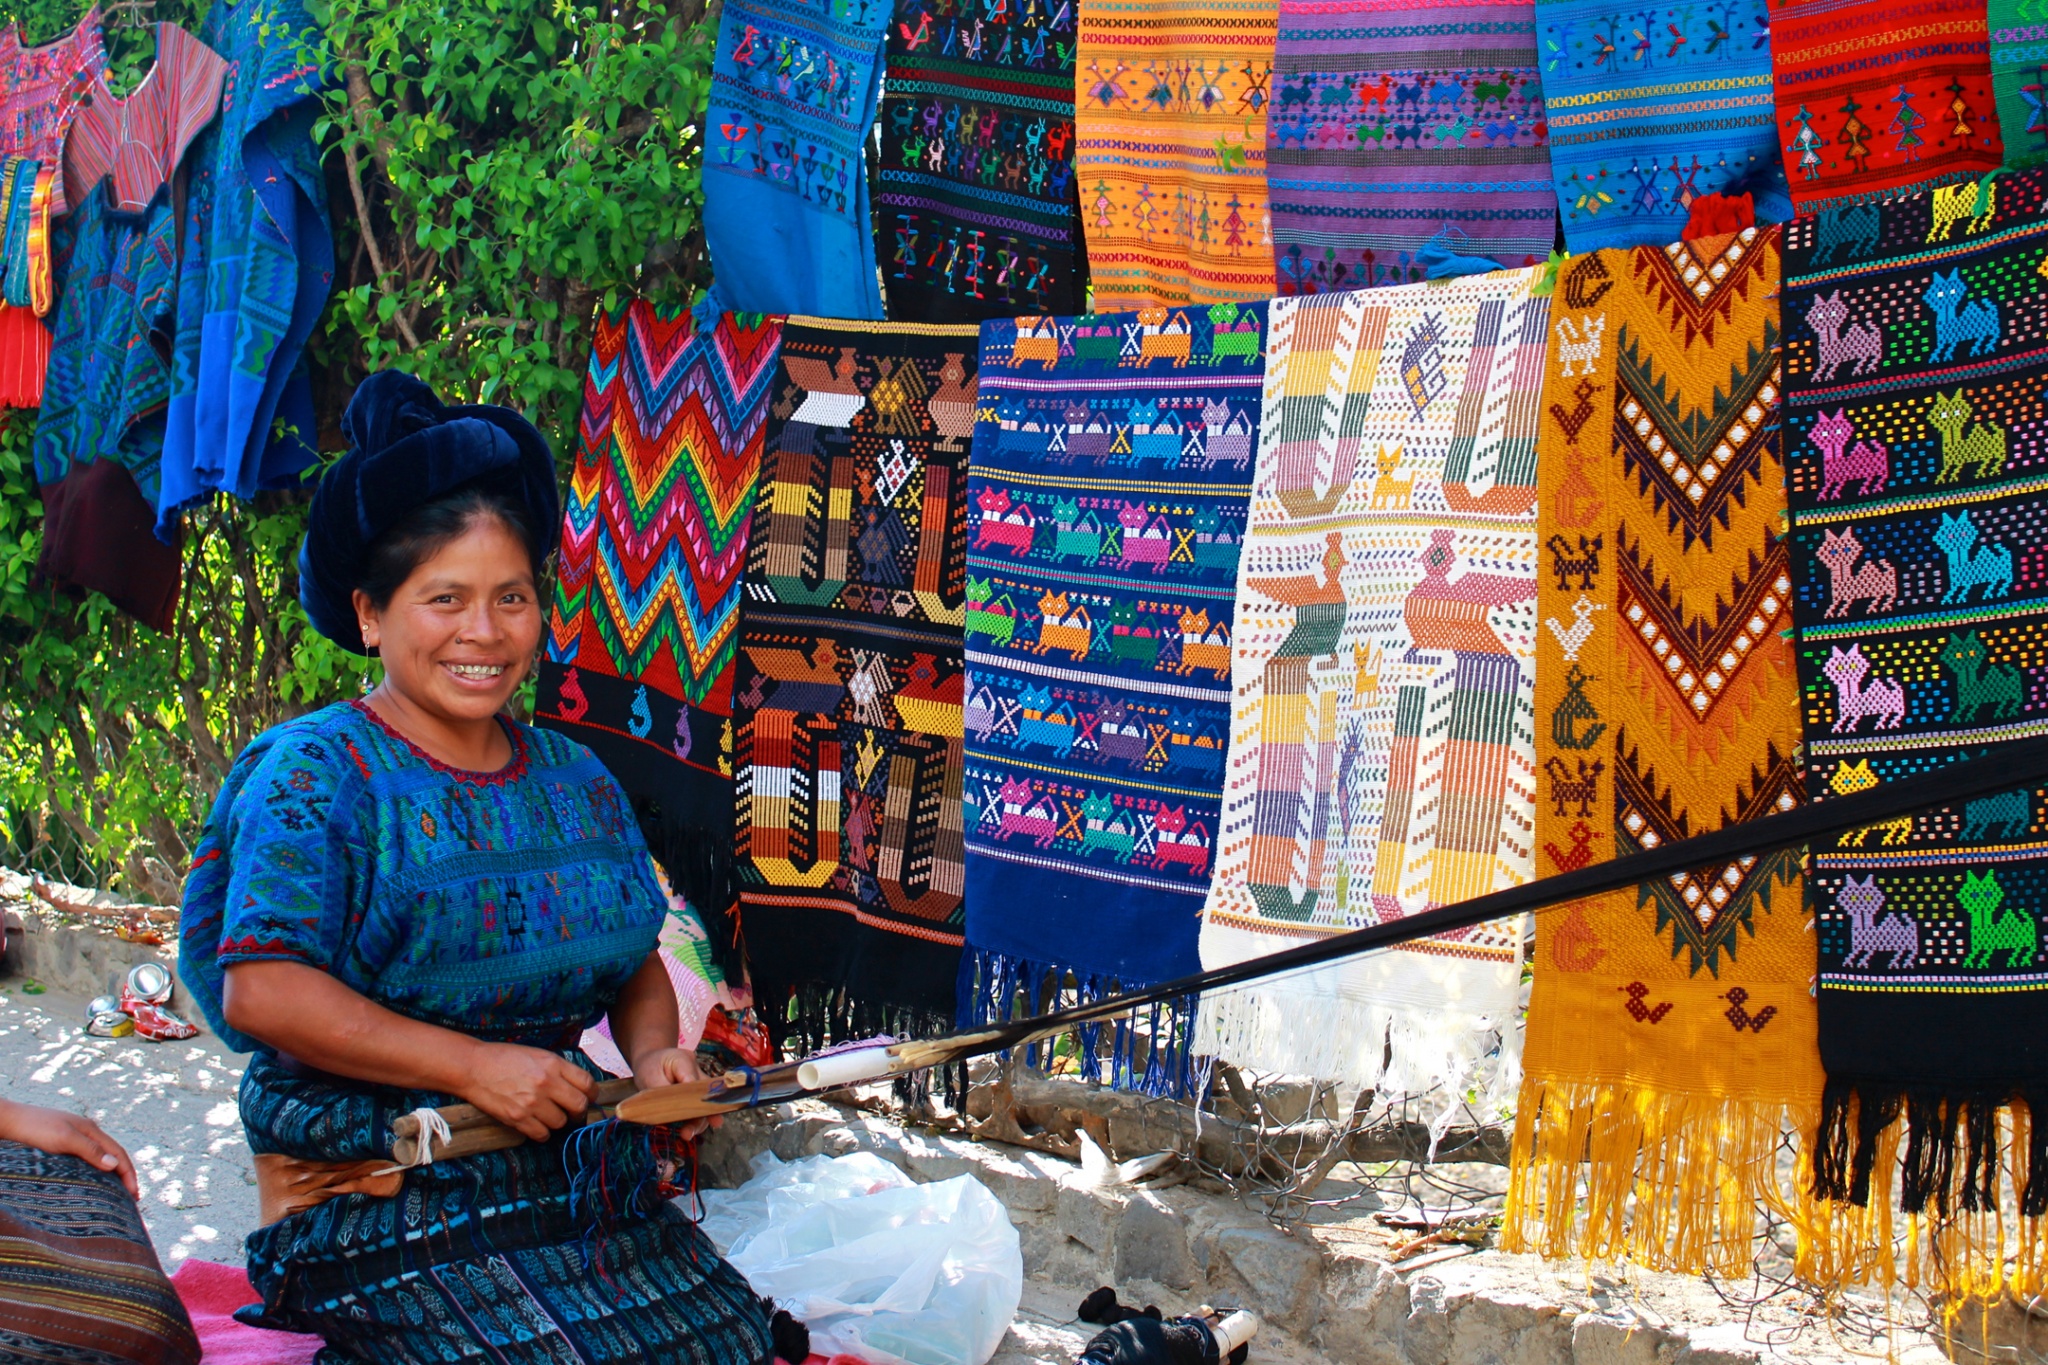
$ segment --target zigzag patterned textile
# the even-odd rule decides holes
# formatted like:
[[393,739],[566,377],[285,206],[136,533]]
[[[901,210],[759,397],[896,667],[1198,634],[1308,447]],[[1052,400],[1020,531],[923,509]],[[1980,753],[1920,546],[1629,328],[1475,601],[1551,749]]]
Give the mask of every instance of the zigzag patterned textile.
[[1517,266],[1545,260],[1555,241],[1556,209],[1548,176],[1543,89],[1538,79],[1533,0],[1281,0],[1266,144],[1279,291],[1286,295],[1328,292],[1423,280],[1417,249],[1448,228],[1462,253]]
[[739,880],[756,992],[771,1028],[780,1026],[791,991],[798,992],[797,1032],[810,1044],[832,1035],[951,1027],[964,921],[962,689],[965,605],[965,477],[975,418],[978,335],[976,328],[792,318],[786,323],[746,572],[735,702]]
[[[1800,800],[1798,688],[1787,630],[1792,589],[1781,525],[1785,507],[1779,436],[1778,228],[1657,247],[1601,251],[1564,266],[1553,302],[1553,337],[1542,414],[1537,722],[1537,870],[1549,876],[1790,807]],[[1817,1114],[1821,1083],[1810,982],[1814,945],[1800,898],[1798,857],[1784,853],[1712,867],[1539,915],[1507,1228],[1512,1245],[1556,1257],[1580,1254],[1693,1273],[1747,1274],[1759,1230],[1756,1202],[1783,1209],[1798,1196],[1776,1173],[1784,1130],[1806,1131]]]
[[1536,0],[1551,163],[1566,244],[1574,254],[1605,248],[1666,244],[1681,237],[1693,201],[1704,194],[1752,194],[1758,222],[1779,223],[1792,214],[1775,122],[1767,0],[1702,7],[1680,2],[1621,13],[1594,0]]
[[[1216,868],[1199,945],[1207,969],[1525,882],[1533,871],[1529,831],[1535,793],[1532,728],[1538,553],[1535,529],[1537,415],[1550,299],[1534,294],[1542,267],[1429,284],[1277,301],[1270,308],[1267,365],[1250,519],[1240,571],[1232,673],[1233,719]],[[1505,1078],[1499,1043],[1516,1010],[1520,925],[1507,921],[1203,998],[1195,1049],[1246,1067],[1372,1085],[1388,1095],[1462,1090],[1480,1070]]]
[[1266,181],[1265,113],[1272,70],[1278,0],[1091,0],[1080,8],[1076,65],[1076,174],[1092,284],[1092,303],[1105,310],[1265,300],[1275,289]]
[[2036,0],[1990,0],[1988,6],[1989,58],[2007,169],[2021,169],[2048,161],[2048,108],[2044,108],[2044,68],[2048,68],[2048,13],[2043,15]]
[[[1972,217],[1972,186],[1796,221],[1785,230],[1786,442],[1809,796],[1820,800],[1917,775],[2048,727],[2048,409],[2043,396],[2048,374],[2048,179],[2035,170],[1994,181],[1995,205]],[[1807,902],[1819,925],[1820,1050],[1827,1078],[1815,1166],[1820,1191],[1868,1208],[1840,1230],[1888,1247],[1890,1202],[1937,1221],[1928,1274],[1940,1288],[1995,1292],[2009,1255],[2014,1293],[2041,1292],[2048,1202],[2048,1047],[2048,935],[2048,794],[2041,783],[1857,832],[1813,850]]]
[[865,148],[876,118],[886,33],[892,9],[889,0],[731,0],[722,7],[705,131],[703,223],[721,300],[735,309],[775,313],[808,312],[873,320],[884,316],[876,264]]
[[568,495],[545,657],[540,666],[534,723],[568,734],[592,748],[633,799],[649,842],[677,889],[705,918],[723,960],[731,962],[733,775],[732,695],[741,589],[781,323],[777,320],[733,315],[664,318],[644,299],[597,320]]
[[1979,176],[1998,168],[2004,151],[1989,62],[1985,8],[1968,0],[1799,0],[1771,8],[1770,34],[1778,135],[1793,204],[1801,214],[1873,203]]
[[1077,311],[1084,303],[1085,278],[1074,176],[1074,0],[898,0],[887,49],[887,87],[882,105],[877,230],[889,316],[899,320],[953,322]]
[[[968,923],[972,978],[963,991],[963,1022],[988,1022],[1072,978],[1082,999],[1198,972],[1197,934],[1213,861],[1229,729],[1233,609],[1256,447],[1264,368],[1264,308],[1222,304],[1167,315],[1129,313],[988,323],[983,330],[980,412],[969,479],[967,758]],[[1121,1033],[1111,1078],[1157,1090],[1186,1088],[1183,1018],[1152,1031],[1157,1046],[1139,1059],[1133,1031]],[[1099,1068],[1097,1049],[1083,1047],[1084,1070]]]

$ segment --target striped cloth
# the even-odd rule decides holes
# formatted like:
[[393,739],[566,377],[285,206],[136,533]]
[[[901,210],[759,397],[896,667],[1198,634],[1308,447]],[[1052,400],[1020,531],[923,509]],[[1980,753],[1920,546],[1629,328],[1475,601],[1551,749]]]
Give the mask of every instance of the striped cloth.
[[[51,167],[60,163],[68,128],[92,86],[102,77],[107,65],[99,10],[93,5],[69,33],[37,48],[23,46],[17,23],[0,32],[0,153],[22,156]],[[61,216],[70,208],[60,181],[52,187],[51,214]]]
[[[1270,310],[1266,382],[1250,518],[1239,582],[1232,674],[1234,709],[1218,860],[1199,946],[1210,969],[1527,881],[1533,872],[1533,698],[1538,552],[1535,533],[1537,415],[1550,299],[1533,295],[1541,267],[1430,284],[1277,301]],[[1196,1048],[1241,1065],[1378,1087],[1389,1096],[1464,1086],[1494,1053],[1516,1007],[1519,926],[1498,924],[1203,998]]]
[[1792,212],[1776,130],[1767,5],[1702,7],[1680,1],[1631,12],[1624,25],[1614,8],[1590,0],[1536,0],[1551,161],[1567,248],[1576,254],[1609,247],[1661,246],[1681,237],[1692,202],[1705,194],[1753,195],[1756,222],[1780,223]]
[[[969,480],[967,756],[968,938],[974,976],[962,1002],[965,1022],[988,1022],[1071,977],[1082,999],[1197,972],[1197,928],[1212,869],[1230,719],[1230,654],[1239,551],[1243,543],[1264,368],[1264,308],[1221,304],[1174,312],[1157,324],[1131,313],[985,324],[978,421]],[[1184,1083],[1184,1022],[1156,1031],[1149,1056],[1116,1055],[1112,1074],[1159,1091]],[[1087,1047],[1081,1064],[1093,1076],[1101,1058]]]
[[1084,303],[1085,274],[1074,185],[1074,4],[1011,3],[1007,0],[899,0],[887,50],[888,80],[882,108],[877,228],[889,317],[906,321],[951,322],[1077,311]]
[[2048,70],[2048,19],[2033,0],[1988,0],[1989,58],[2004,149],[2004,165],[2014,169],[2034,166],[2048,159],[2048,107],[2044,107],[2044,92],[2048,92],[2043,70]]
[[1798,0],[1771,10],[1770,34],[1778,133],[1793,203],[1801,214],[1868,204],[1983,175],[2001,165],[2003,146],[1989,63],[1986,13],[1982,0]]
[[1274,46],[1278,0],[1094,0],[1080,9],[1077,59],[1076,174],[1095,305],[1103,310],[1264,300],[1275,291],[1266,183],[1265,112]]
[[111,176],[113,206],[127,213],[142,213],[165,186],[188,148],[217,111],[228,64],[210,48],[174,23],[156,25],[156,59],[149,72],[126,99],[116,98],[98,75],[89,87],[90,100],[72,122],[65,144],[63,163],[67,199],[75,203]]
[[0,1360],[28,1365],[198,1365],[201,1350],[185,1310],[162,1271],[135,1202],[115,1175],[96,1170],[75,1156],[49,1154],[13,1141],[0,1140]]
[[1418,249],[1449,228],[1461,253],[1518,266],[1545,259],[1554,242],[1556,207],[1548,178],[1543,89],[1537,77],[1533,0],[1457,0],[1453,3],[1420,3],[1416,0],[1281,0],[1267,146],[1278,286],[1281,294],[1307,294],[1424,280]]

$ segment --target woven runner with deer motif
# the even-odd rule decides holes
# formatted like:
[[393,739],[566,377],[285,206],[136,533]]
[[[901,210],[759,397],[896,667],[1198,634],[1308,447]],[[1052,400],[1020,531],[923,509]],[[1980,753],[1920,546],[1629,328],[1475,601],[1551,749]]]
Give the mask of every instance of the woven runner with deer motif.
[[[968,945],[974,956],[974,983],[961,1002],[969,1024],[1008,1016],[1022,992],[1037,1005],[1047,984],[1071,981],[1082,1000],[1198,972],[1197,936],[1213,863],[1229,727],[1233,610],[1256,448],[1265,352],[1265,308],[1221,304],[1174,311],[1157,324],[1130,313],[986,323],[983,330],[980,406],[969,484],[967,757]],[[1119,1050],[1111,1077],[1161,1090],[1184,1084],[1186,1021],[1173,1020],[1142,1058]],[[1082,1062],[1091,1074],[1100,1061],[1091,1047]]]
[[[1671,245],[1608,250],[1571,260],[1559,273],[1543,407],[1537,710],[1537,871],[1550,876],[1791,807],[1800,800],[1798,686],[1787,640],[1792,582],[1781,531],[1786,499],[1779,445],[1778,228]],[[1685,1273],[1747,1274],[1758,1232],[1757,1200],[1782,1207],[1797,1191],[1775,1174],[1783,1137],[1811,1125],[1821,1086],[1810,985],[1814,946],[1800,899],[1797,856],[1785,853],[1712,866],[1540,915],[1506,1230],[1508,1244],[1556,1257],[1620,1258]]]
[[[1533,705],[1538,549],[1535,530],[1537,416],[1550,299],[1535,294],[1542,267],[1418,285],[1274,301],[1250,522],[1240,569],[1233,661],[1233,719],[1218,856],[1200,944],[1203,967],[1213,968],[1525,882],[1533,871],[1530,836],[1534,781]],[[1516,1010],[1520,924],[1500,923],[1203,998],[1196,1048],[1242,1066],[1377,1086],[1388,1095],[1439,1092],[1447,1107],[1477,1071],[1501,1072],[1499,1034]]]
[[[1982,213],[1958,213],[1967,196],[1944,191],[1787,225],[1784,293],[1786,437],[1809,794],[1818,800],[1898,781],[2048,729],[2048,363],[2048,179],[2038,170],[1999,178]],[[1996,1286],[2016,1222],[1993,1222],[1989,1208],[2020,1193],[2018,1292],[2040,1293],[2048,1175],[2048,1127],[2035,1106],[2048,1097],[2047,848],[2043,786],[2039,783],[1855,833],[1813,851],[1807,903],[1818,921],[1820,1042],[1827,1080],[1816,1160],[1819,1189],[1882,1216],[1892,1203],[1938,1222],[1932,1276],[1943,1288]],[[2017,1100],[2033,1121],[2012,1121],[2003,1107]]]
[[974,430],[978,334],[974,327],[845,322],[792,316],[785,324],[746,569],[734,703],[738,873],[744,930],[763,1014],[779,1030],[791,989],[799,991],[798,1030],[808,1044],[828,1034],[947,1027],[952,1023],[964,915],[962,703],[966,465]]

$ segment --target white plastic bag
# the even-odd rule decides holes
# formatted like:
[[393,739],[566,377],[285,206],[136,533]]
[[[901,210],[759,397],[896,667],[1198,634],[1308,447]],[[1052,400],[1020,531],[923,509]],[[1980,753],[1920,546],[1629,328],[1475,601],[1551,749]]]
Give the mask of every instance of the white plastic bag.
[[837,1158],[820,1156],[786,1164],[767,1153],[754,1158],[755,1176],[737,1191],[705,1191],[703,1229],[754,1288],[809,1326],[814,1354],[852,1354],[880,1365],[987,1365],[1016,1314],[1024,1280],[1019,1237],[1004,1208],[972,1175],[922,1186],[870,1152]]

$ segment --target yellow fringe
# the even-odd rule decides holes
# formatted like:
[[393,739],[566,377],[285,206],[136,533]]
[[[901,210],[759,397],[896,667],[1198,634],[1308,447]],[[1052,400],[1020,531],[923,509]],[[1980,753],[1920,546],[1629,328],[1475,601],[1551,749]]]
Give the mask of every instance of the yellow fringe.
[[1945,1303],[1952,1317],[1965,1300],[1987,1301],[2009,1295],[2024,1302],[2048,1289],[2048,1219],[2019,1216],[2016,1203],[2028,1177],[2031,1116],[2023,1104],[2002,1107],[1999,1117],[2003,1158],[1997,1208],[1972,1213],[1961,1210],[1960,1178],[1949,1192],[1949,1213],[1943,1216],[1930,1209],[1916,1216],[1897,1212],[1899,1153],[1906,1134],[1903,1118],[1882,1133],[1867,1206],[1819,1203],[1801,1229],[1800,1254],[1794,1266],[1801,1277],[1826,1291],[1864,1284],[1921,1289]]
[[1801,1176],[1778,1170],[1785,1132],[1811,1132],[1819,1119],[1817,1105],[1660,1091],[1608,1081],[1572,1081],[1526,1078],[1517,1116],[1502,1237],[1503,1248],[1557,1258],[1577,1256],[1593,1261],[1625,1261],[1656,1270],[1737,1277],[1750,1273],[1761,1208],[1797,1227],[1808,1221],[1811,1201]]

